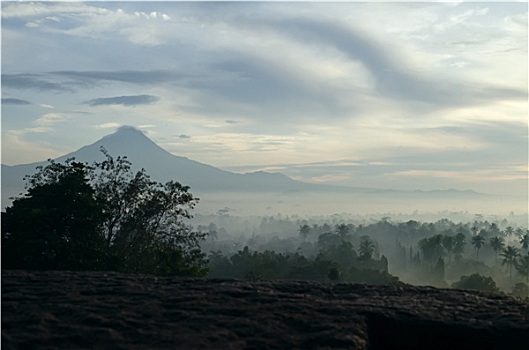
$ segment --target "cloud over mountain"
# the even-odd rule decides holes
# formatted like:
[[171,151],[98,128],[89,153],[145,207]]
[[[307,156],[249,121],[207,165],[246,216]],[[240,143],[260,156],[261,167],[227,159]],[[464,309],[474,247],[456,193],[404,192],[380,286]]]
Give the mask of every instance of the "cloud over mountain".
[[[296,213],[308,212],[329,214],[338,211],[371,211],[373,206],[390,210],[397,208],[422,206],[432,202],[450,206],[454,208],[484,206],[497,198],[470,191],[445,190],[427,191],[402,191],[386,188],[371,188],[344,186],[335,186],[297,181],[281,173],[261,171],[238,173],[228,171],[184,157],[171,154],[155,143],[139,130],[130,126],[120,126],[117,131],[75,151],[56,158],[55,162],[62,162],[73,157],[77,161],[89,163],[105,159],[100,147],[104,147],[113,157],[126,156],[131,163],[134,170],[145,169],[154,180],[163,182],[174,180],[191,187],[192,193],[203,199],[202,209],[215,212],[227,206],[246,214],[263,214],[269,208],[286,213]],[[24,191],[23,177],[35,173],[37,166],[46,166],[46,162],[13,166],[2,165],[2,206],[9,205],[9,196],[17,196]]]
[[[451,188],[514,194],[527,192],[527,181],[518,170],[527,167],[527,4],[511,2],[486,3],[348,2],[327,3],[235,2],[6,2],[2,3],[2,107],[2,139],[3,161],[14,164],[53,157],[103,136],[103,130],[121,125],[149,125],[149,135],[169,151],[226,169],[278,169],[299,180],[358,186],[388,186],[408,189],[419,185],[422,189]],[[53,115],[42,109],[53,105]],[[361,165],[342,165],[343,161]]]

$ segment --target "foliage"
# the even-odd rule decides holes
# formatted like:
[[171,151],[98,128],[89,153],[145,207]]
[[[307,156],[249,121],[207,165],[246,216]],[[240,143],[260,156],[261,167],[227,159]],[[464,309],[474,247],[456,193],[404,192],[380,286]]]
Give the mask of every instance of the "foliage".
[[103,218],[103,214],[100,204],[97,200],[93,189],[86,178],[88,169],[84,164],[71,161],[64,165],[53,162],[39,174],[48,181],[36,185],[37,178],[30,179],[30,187],[26,196],[18,199],[2,215],[2,265],[4,269],[31,269],[48,270],[52,269],[97,270],[103,266],[102,254],[104,247],[104,242],[97,231]]
[[301,226],[299,230],[299,236],[304,239],[306,239],[309,235],[311,231],[311,227],[305,224],[306,225]]
[[348,242],[343,241],[337,246],[328,247],[327,252],[321,252],[314,259],[309,259],[298,253],[283,254],[268,250],[262,252],[252,251],[246,246],[231,257],[224,256],[221,251],[215,251],[210,254],[209,259],[210,272],[208,277],[221,278],[233,278],[253,280],[257,279],[270,280],[284,279],[297,280],[308,280],[324,282],[349,282],[383,284],[396,284],[400,280],[395,276],[390,275],[387,270],[387,260],[384,256],[379,260],[366,261],[358,258],[358,254],[352,249],[352,245]]
[[135,173],[131,169],[131,163],[124,157],[113,158],[102,148],[106,160],[88,165],[69,159],[63,165],[50,160],[47,166],[39,167],[37,173],[26,178],[28,192],[26,196],[15,200],[2,217],[2,247],[4,268],[34,269],[46,269],[111,270],[135,273],[149,273],[165,275],[202,275],[206,273],[205,255],[201,251],[199,245],[206,237],[205,233],[194,232],[183,221],[191,217],[190,211],[198,201],[189,191],[189,187],[173,181],[162,184],[151,180],[143,169]]
[[525,251],[529,251],[529,234],[524,234],[520,239],[520,243],[522,247]]
[[475,247],[476,251],[476,261],[480,260],[479,259],[479,250],[484,246],[485,242],[485,238],[480,234],[473,236],[471,240],[472,245]]
[[371,260],[376,247],[375,244],[372,239],[368,236],[365,235],[360,238],[361,239],[360,243],[359,252],[361,259],[366,260]]
[[457,260],[461,260],[464,250],[466,243],[465,237],[464,233],[460,232],[454,236],[454,252],[456,259]]
[[[374,271],[382,274],[388,272],[388,264],[392,274],[397,275],[409,283],[426,284],[438,287],[445,287],[460,279],[461,275],[482,274],[498,281],[498,287],[505,291],[511,291],[513,283],[524,280],[526,276],[522,258],[518,258],[510,269],[519,271],[509,279],[509,269],[501,268],[500,250],[495,252],[493,246],[506,241],[517,246],[518,239],[526,232],[524,227],[511,227],[506,219],[492,223],[487,221],[459,222],[443,219],[433,222],[421,222],[412,220],[397,222],[387,218],[376,221],[371,218],[353,218],[345,219],[341,216],[304,218],[277,215],[258,219],[256,226],[252,226],[252,221],[238,217],[240,230],[235,232],[225,218],[212,219],[218,224],[228,228],[225,235],[215,242],[209,241],[204,245],[211,251],[222,250],[220,260],[230,264],[219,277],[230,275],[237,278],[279,278],[306,279],[322,281],[351,282],[356,280],[357,271]],[[246,244],[250,255],[249,262],[265,251],[280,253],[287,259],[280,267],[283,271],[271,274],[261,273],[258,267],[248,275],[237,273],[231,275],[226,271],[232,268],[230,258],[240,252]],[[479,233],[479,251],[466,249],[466,242],[471,243],[473,232]],[[382,252],[387,258],[378,258]],[[233,240],[228,239],[227,235],[232,235]],[[507,238],[510,231],[512,237]]]
[[469,276],[462,276],[458,282],[454,282],[452,285],[453,288],[462,289],[478,290],[480,291],[495,292],[499,291],[494,280],[490,277],[486,277],[478,273],[476,273]]
[[497,263],[497,258],[498,252],[502,251],[505,245],[503,237],[497,236],[495,236],[490,239],[489,243],[495,253],[495,259]]
[[519,256],[519,254],[518,249],[513,246],[510,246],[510,245],[503,249],[502,253],[500,254],[503,258],[502,261],[502,265],[508,265],[509,275],[512,279],[512,267],[516,265],[516,260]]
[[527,254],[519,258],[519,260],[514,264],[516,269],[519,273],[519,274],[525,278],[526,283],[529,283],[529,251]]
[[429,262],[431,266],[438,261],[438,259],[442,257],[443,253],[443,249],[442,244],[443,236],[439,234],[428,238],[424,238],[417,243],[422,252],[425,261]]

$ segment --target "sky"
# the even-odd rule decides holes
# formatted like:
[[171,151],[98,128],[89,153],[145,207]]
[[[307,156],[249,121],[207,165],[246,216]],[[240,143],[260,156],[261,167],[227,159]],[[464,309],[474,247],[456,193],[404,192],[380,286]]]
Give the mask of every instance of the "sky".
[[528,3],[462,3],[345,2],[331,3],[263,2],[2,2],[2,163],[10,165],[34,162],[60,156],[92,143],[123,125],[134,126],[171,153],[234,172],[273,171],[307,182],[407,190],[459,189],[495,194],[528,195]]

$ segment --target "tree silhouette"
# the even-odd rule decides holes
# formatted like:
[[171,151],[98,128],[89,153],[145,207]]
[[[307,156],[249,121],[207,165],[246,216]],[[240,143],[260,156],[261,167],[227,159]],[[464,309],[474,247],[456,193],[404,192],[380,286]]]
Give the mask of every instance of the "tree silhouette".
[[455,244],[455,238],[452,236],[448,235],[444,235],[442,238],[442,245],[448,254],[449,259],[449,263],[451,263],[452,259],[452,254],[454,250]]
[[520,237],[520,243],[522,247],[525,251],[528,251],[529,249],[529,234],[527,233]]
[[523,229],[520,227],[519,227],[515,229],[514,234],[519,240],[524,234],[524,229]]
[[359,249],[358,249],[360,257],[365,260],[367,260],[371,259],[376,247],[375,244],[372,239],[368,236],[362,236],[361,239]]
[[461,259],[464,252],[464,248],[466,244],[466,239],[464,233],[460,232],[458,232],[454,237],[454,248],[453,248],[456,260],[457,262]]
[[443,236],[439,234],[428,238],[421,239],[418,243],[419,247],[423,253],[424,260],[430,263],[430,265],[433,269],[433,263],[437,263],[438,259],[442,257],[443,253],[442,240]]
[[7,221],[2,225],[3,253],[9,250],[13,252],[3,256],[4,266],[18,266],[22,268],[39,267],[43,269],[107,269],[125,272],[143,273],[204,275],[206,271],[204,257],[198,245],[207,234],[194,232],[182,220],[192,217],[189,211],[198,201],[188,192],[189,188],[173,181],[163,184],[152,181],[143,169],[133,174],[130,163],[123,157],[113,158],[102,148],[107,160],[89,165],[69,159],[63,165],[50,160],[47,166],[38,167],[36,174],[26,177],[28,192],[27,196],[15,200],[2,217]]
[[483,246],[485,243],[485,239],[480,235],[476,235],[472,237],[471,242],[474,247],[475,247],[476,251],[476,261],[480,260],[479,259],[479,251]]
[[498,236],[502,233],[501,232],[497,224],[495,223],[491,223],[488,229],[488,233],[493,236]]
[[470,229],[474,236],[476,236],[478,234],[479,228],[479,224],[476,220]]
[[15,199],[11,207],[6,208],[6,212],[2,214],[2,256],[3,268],[28,269],[54,269],[89,270],[101,268],[103,261],[101,251],[103,243],[98,234],[98,229],[103,221],[103,215],[93,190],[88,183],[87,172],[87,167],[70,159],[65,165],[52,162],[50,166],[59,171],[51,182],[29,188],[26,196]]
[[497,236],[495,236],[490,239],[489,243],[495,253],[495,260],[497,264],[498,258],[497,260],[498,254],[498,252],[502,251],[504,247],[504,241],[503,237]]
[[508,226],[504,231],[505,236],[507,237],[511,237],[514,233],[515,232],[513,227],[512,226]]
[[311,227],[305,224],[300,227],[298,231],[299,235],[302,239],[306,239],[310,233],[311,231]]
[[343,238],[345,238],[349,232],[349,227],[345,224],[340,224],[336,226],[336,233]]
[[525,278],[526,283],[529,283],[529,253],[525,254],[527,255],[522,256],[519,260],[515,265],[516,270]]
[[519,254],[518,249],[513,246],[510,245],[503,249],[503,250],[501,254],[499,254],[503,257],[502,264],[503,265],[507,265],[509,271],[509,275],[512,281],[512,267],[516,265]]
[[496,285],[495,281],[490,277],[486,277],[478,273],[467,276],[461,276],[460,280],[452,284],[453,288],[463,289],[478,290],[482,291],[495,292],[499,290]]

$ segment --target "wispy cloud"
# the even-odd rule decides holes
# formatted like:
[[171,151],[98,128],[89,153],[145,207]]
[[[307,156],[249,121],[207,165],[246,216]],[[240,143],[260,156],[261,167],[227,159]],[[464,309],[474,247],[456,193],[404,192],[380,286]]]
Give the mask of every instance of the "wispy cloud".
[[32,103],[30,101],[14,98],[2,98],[1,101],[2,104],[7,105],[29,105]]
[[159,100],[159,97],[148,95],[135,95],[131,96],[120,96],[104,98],[99,98],[88,100],[83,103],[92,106],[115,105],[130,106],[134,106],[141,105],[150,104],[154,103]]
[[94,126],[95,129],[116,129],[122,126],[120,123],[110,122],[111,123],[107,123],[99,124]]
[[96,3],[47,2],[39,3],[15,3],[2,6],[2,19],[7,20],[14,18],[26,19],[26,27],[38,30],[47,33],[59,33],[65,35],[104,40],[106,35],[116,33],[134,43],[144,45],[157,45],[161,43],[159,29],[153,22],[167,22],[171,20],[170,16],[164,13],[156,11],[126,11],[121,8],[113,9],[103,7]]
[[438,170],[406,170],[393,173],[394,176],[415,177],[424,177],[448,179],[472,183],[473,182],[498,182],[518,180],[527,180],[528,176],[528,170],[527,166],[519,166],[521,165],[510,168],[508,173],[505,168],[499,169],[486,169],[471,171],[460,171]]
[[527,88],[515,89],[498,86],[487,86],[482,84],[478,87],[470,82],[453,82],[426,77],[416,70],[411,70],[404,60],[398,60],[398,55],[385,49],[382,44],[371,38],[364,32],[356,30],[351,26],[346,27],[334,22],[318,20],[296,19],[288,19],[290,20],[263,22],[278,31],[283,35],[289,35],[299,40],[317,42],[323,45],[329,45],[344,53],[352,60],[360,60],[374,78],[377,92],[398,99],[412,100],[417,102],[434,104],[440,107],[481,103],[495,99],[501,100],[510,99],[527,99]]
[[[471,176],[479,176],[492,165],[505,166],[505,182],[494,181],[494,187],[519,191],[521,180],[508,180],[512,174],[508,165],[527,162],[527,4],[518,3],[405,3],[283,3],[147,2],[2,2],[2,45],[3,133],[20,132],[43,141],[46,129],[58,134],[52,141],[71,149],[101,137],[105,131],[122,125],[149,126],[149,136],[174,153],[217,166],[242,171],[278,169],[293,177],[312,181],[369,186],[434,188],[459,183],[472,188]],[[41,114],[52,111],[72,122],[59,125],[61,118]],[[64,131],[70,127],[83,128],[83,137]],[[447,176],[460,172],[468,177]],[[40,58],[37,66],[33,55]]]
[[171,81],[180,77],[173,72],[161,70],[150,70],[146,71],[136,70],[124,70],[120,71],[56,71],[48,73],[50,74],[76,80],[95,82],[107,81],[116,82],[130,83],[142,85],[145,84],[157,84]]
[[53,126],[53,125],[64,121],[70,119],[70,117],[66,116],[56,113],[47,113],[42,116],[35,121],[34,123],[37,127],[41,127],[45,128]]
[[56,82],[51,78],[41,74],[2,74],[2,85],[6,87],[25,90],[28,89],[34,89],[44,91],[48,90],[61,92],[72,91],[72,88],[64,84]]

